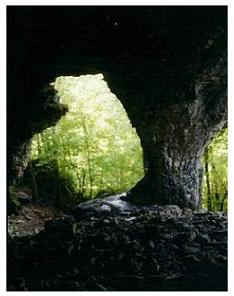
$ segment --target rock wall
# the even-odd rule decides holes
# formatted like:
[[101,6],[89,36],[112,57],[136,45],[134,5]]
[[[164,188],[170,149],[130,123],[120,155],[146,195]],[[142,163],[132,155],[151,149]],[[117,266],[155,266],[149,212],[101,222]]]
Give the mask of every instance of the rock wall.
[[162,104],[158,104],[153,108],[144,112],[143,107],[136,117],[136,124],[143,148],[146,171],[145,177],[141,180],[131,192],[134,200],[137,201],[146,200],[150,202],[155,201],[162,204],[174,204],[187,207],[198,208],[200,200],[200,191],[202,179],[202,167],[200,162],[204,149],[209,142],[219,130],[226,126],[227,122],[226,81],[226,66],[225,57],[221,57],[215,66],[196,78],[192,82],[194,86],[193,94],[188,94],[186,89],[181,90],[181,95],[192,95],[189,99],[182,101],[178,99],[178,102],[167,102]]
[[123,103],[133,124],[136,128],[141,139],[144,155],[146,173],[145,178],[130,192],[132,200],[174,204],[196,208],[199,204],[199,196],[201,173],[200,158],[205,146],[216,132],[226,124],[226,34],[227,8],[223,6],[215,7],[166,7],[161,6],[129,7],[49,7],[37,6],[15,7],[7,7],[8,17],[8,174],[8,183],[16,179],[23,170],[29,140],[33,134],[57,122],[67,109],[56,102],[48,102],[53,96],[43,89],[58,76],[103,73],[111,89]]
[[[39,89],[35,89],[33,93],[24,101],[20,103],[13,100],[9,96],[8,109],[8,120],[7,125],[8,129],[7,144],[8,151],[7,156],[8,185],[15,183],[23,177],[24,170],[27,166],[29,160],[30,154],[31,139],[34,134],[38,133],[51,126],[56,124],[58,121],[68,110],[67,106],[60,104],[57,98],[56,91],[49,85],[45,85]],[[29,102],[29,98],[33,98],[33,100]]]

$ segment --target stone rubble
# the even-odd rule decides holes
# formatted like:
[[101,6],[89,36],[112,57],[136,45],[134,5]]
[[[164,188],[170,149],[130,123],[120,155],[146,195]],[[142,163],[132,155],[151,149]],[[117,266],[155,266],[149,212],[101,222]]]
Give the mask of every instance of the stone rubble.
[[[162,206],[152,205],[141,207],[125,205],[119,201],[120,196],[114,196],[101,201],[97,200],[79,205],[75,210],[73,215],[69,215],[46,222],[45,231],[33,236],[17,237],[9,237],[8,250],[8,290],[13,291],[27,290],[32,291],[227,291],[227,217],[225,213],[213,213],[206,211],[192,212],[189,208],[181,209],[177,206]],[[111,209],[117,204],[114,211],[107,210],[107,204]],[[127,206],[129,211],[125,211]]]

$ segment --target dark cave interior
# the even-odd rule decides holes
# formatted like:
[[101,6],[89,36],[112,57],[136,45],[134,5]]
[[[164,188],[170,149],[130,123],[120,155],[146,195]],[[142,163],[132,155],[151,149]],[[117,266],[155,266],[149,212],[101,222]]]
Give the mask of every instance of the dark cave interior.
[[[223,6],[55,6],[7,6],[7,185],[16,184],[22,177],[29,160],[30,141],[33,135],[55,124],[69,109],[55,100],[56,92],[48,85],[59,76],[102,73],[112,92],[118,96],[141,140],[146,176],[124,197],[122,202],[132,203],[134,212],[123,218],[118,212],[111,215],[98,210],[103,205],[101,200],[93,212],[83,213],[85,207],[78,207],[71,215],[47,223],[44,231],[33,237],[9,238],[8,253],[8,290],[206,290],[227,290],[227,260],[226,256],[227,238],[227,218],[225,214],[199,212],[202,171],[200,160],[206,146],[218,131],[227,126],[227,7]],[[116,268],[112,279],[107,275],[113,263]],[[12,211],[10,193],[8,199],[8,214]],[[101,244],[103,257],[98,258],[98,251]],[[39,266],[38,272],[32,272],[32,265]],[[111,229],[115,229],[116,237],[110,237]],[[133,259],[123,264],[128,255]],[[43,265],[35,259],[39,255]],[[147,247],[140,253],[141,245]],[[127,228],[125,237],[120,237]],[[101,264],[104,257],[109,259]],[[121,256],[121,243],[124,250]],[[114,253],[116,247],[120,252]],[[48,266],[48,271],[42,266]],[[137,265],[143,267],[138,270]]]

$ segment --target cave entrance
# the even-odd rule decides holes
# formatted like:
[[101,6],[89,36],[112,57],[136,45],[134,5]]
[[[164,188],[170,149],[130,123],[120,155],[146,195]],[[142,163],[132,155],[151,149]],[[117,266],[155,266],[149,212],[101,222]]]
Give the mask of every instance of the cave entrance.
[[51,198],[58,199],[59,204],[75,203],[89,199],[129,191],[143,176],[143,161],[142,150],[139,138],[129,119],[123,106],[116,96],[111,92],[101,73],[94,75],[82,75],[78,77],[68,76],[58,77],[52,84],[57,91],[60,103],[68,105],[69,111],[56,125],[47,129],[33,137],[31,148],[31,180],[33,195],[38,196],[46,195]]
[[215,138],[211,142],[206,148],[202,159],[204,175],[203,175],[202,198],[202,207],[207,209],[210,211],[227,211],[228,185],[228,176],[227,172],[228,162],[228,131],[226,127],[225,129],[221,130]]

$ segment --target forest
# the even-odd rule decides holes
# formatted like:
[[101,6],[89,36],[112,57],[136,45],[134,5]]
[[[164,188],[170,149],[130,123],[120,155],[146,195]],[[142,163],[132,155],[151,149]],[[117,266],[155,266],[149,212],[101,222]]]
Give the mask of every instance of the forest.
[[202,198],[202,206],[206,208],[210,211],[227,211],[228,207],[227,203],[228,191],[228,176],[227,172],[228,156],[228,130],[224,129],[218,134],[206,148],[202,159],[204,175],[203,179]]
[[[57,98],[60,102],[68,105],[69,111],[57,124],[34,136],[32,140],[30,174],[29,185],[33,193],[33,199],[45,195],[56,201],[56,205],[62,208],[66,205],[74,205],[80,202],[98,197],[102,197],[119,193],[126,192],[132,188],[144,175],[142,150],[139,138],[128,117],[124,108],[116,96],[112,94],[102,74],[90,75],[58,77],[52,85],[57,90]],[[227,196],[228,192],[227,177],[227,129],[223,129],[206,148],[202,160],[203,167],[202,206],[210,211],[227,211]]]
[[[81,201],[128,191],[132,187],[142,178],[143,174],[142,151],[140,140],[130,122],[122,105],[115,95],[113,95],[104,80],[102,74],[95,75],[86,75],[78,77],[58,77],[54,83],[55,88],[61,101],[69,106],[69,111],[59,122],[56,126],[47,129],[40,134],[36,134],[32,140],[31,156],[33,181],[30,185],[34,185],[32,189],[36,197],[38,195],[47,194],[51,191],[51,182],[55,182],[51,194],[58,199],[60,206],[73,202],[76,204]],[[43,179],[43,170],[51,171],[50,177],[54,180]]]

